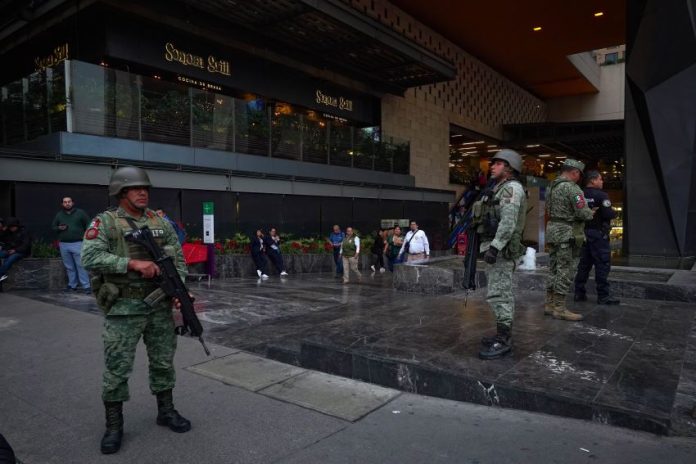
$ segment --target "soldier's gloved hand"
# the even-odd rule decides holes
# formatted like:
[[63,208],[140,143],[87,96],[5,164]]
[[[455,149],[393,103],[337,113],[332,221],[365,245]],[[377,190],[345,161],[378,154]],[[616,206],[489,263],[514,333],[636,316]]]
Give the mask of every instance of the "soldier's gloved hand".
[[484,256],[484,261],[489,264],[493,264],[495,263],[497,259],[498,249],[495,249],[497,248],[491,246],[485,253]]

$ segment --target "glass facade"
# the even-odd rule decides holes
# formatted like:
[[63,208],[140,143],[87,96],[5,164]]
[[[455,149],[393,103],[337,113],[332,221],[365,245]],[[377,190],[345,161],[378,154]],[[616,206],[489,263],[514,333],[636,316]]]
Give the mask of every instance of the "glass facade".
[[[32,74],[28,77],[2,86],[0,113],[2,144],[11,145],[54,132],[62,131],[205,148],[276,158],[405,174],[409,174],[410,150],[408,142],[384,141],[378,128],[357,126],[346,120],[308,109],[250,94],[230,95],[177,82],[164,81],[157,76],[148,77],[106,67],[73,60]],[[66,87],[70,96],[70,108],[66,97]]]

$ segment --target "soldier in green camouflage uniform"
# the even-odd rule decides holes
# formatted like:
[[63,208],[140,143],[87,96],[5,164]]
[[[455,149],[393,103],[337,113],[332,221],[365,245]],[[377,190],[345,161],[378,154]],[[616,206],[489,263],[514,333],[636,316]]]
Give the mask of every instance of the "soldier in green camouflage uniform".
[[105,313],[103,334],[105,362],[102,397],[106,411],[106,430],[101,443],[101,451],[105,454],[116,453],[120,448],[123,432],[122,404],[129,399],[128,379],[132,371],[137,342],[142,337],[146,346],[149,360],[150,391],[157,396],[158,414],[156,423],[181,433],[190,430],[191,424],[174,409],[172,395],[175,379],[173,360],[176,348],[176,337],[172,315],[172,300],[166,297],[157,302],[149,301],[161,291],[152,279],[161,272],[143,247],[125,240],[124,235],[135,228],[149,227],[158,243],[166,253],[174,257],[180,275],[185,278],[186,272],[182,251],[175,232],[169,223],[147,208],[151,183],[145,171],[134,167],[124,167],[113,172],[108,192],[119,199],[119,208],[101,213],[92,222],[85,234],[82,252],[82,265],[93,273],[92,284],[99,305]]
[[546,288],[545,315],[551,315],[557,319],[576,321],[582,320],[583,316],[568,310],[564,303],[577,267],[574,258],[579,257],[579,251],[585,239],[584,230],[585,222],[592,219],[593,213],[588,207],[582,190],[577,184],[581,177],[584,166],[582,162],[568,158],[563,164],[561,175],[550,184],[546,191],[546,209],[549,219],[546,231],[546,239],[549,246],[550,256],[550,270]]
[[488,265],[487,301],[495,314],[496,322],[496,336],[482,338],[482,348],[479,355],[482,359],[495,359],[511,352],[511,337],[514,312],[514,300],[512,290],[512,281],[516,260],[523,255],[525,249],[521,242],[526,218],[526,194],[523,187],[517,178],[522,169],[522,160],[519,154],[512,150],[499,150],[492,159],[491,176],[496,182],[491,191],[485,191],[480,199],[474,205],[474,222],[481,237],[481,251],[485,252],[484,259]]

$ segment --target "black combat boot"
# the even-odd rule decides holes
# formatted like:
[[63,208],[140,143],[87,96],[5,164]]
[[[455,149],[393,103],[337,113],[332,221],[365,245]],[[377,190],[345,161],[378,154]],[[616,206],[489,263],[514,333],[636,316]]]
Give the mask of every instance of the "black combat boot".
[[[479,353],[479,358],[486,360],[497,359],[509,353],[512,347],[511,332],[511,327],[508,327],[502,324],[497,324],[497,333],[494,339],[490,345],[486,345],[482,342],[483,347]],[[488,337],[484,337],[486,340]]]
[[101,441],[101,450],[102,454],[112,454],[120,450],[123,434],[123,425],[122,402],[105,402],[106,430]]
[[191,423],[177,412],[174,408],[173,404],[172,389],[157,393],[157,399],[158,413],[156,421],[158,425],[167,426],[173,431],[179,433],[183,433],[188,432],[191,428]]

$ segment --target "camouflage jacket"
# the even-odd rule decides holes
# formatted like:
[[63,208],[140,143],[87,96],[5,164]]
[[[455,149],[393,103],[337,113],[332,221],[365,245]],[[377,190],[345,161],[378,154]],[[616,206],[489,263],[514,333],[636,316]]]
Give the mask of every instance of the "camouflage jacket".
[[[126,242],[124,235],[132,229],[125,219],[131,218],[136,226],[140,228],[147,225],[152,231],[156,241],[164,250],[166,254],[172,256],[182,279],[188,274],[182,251],[175,231],[169,223],[158,216],[148,208],[140,218],[134,218],[120,207],[114,211],[107,211],[99,215],[93,220],[85,233],[82,250],[82,265],[103,281],[112,283],[120,290],[120,297],[107,314],[112,315],[148,314],[152,309],[142,300],[158,286],[151,280],[145,279],[137,272],[127,270],[129,259],[152,260],[144,248],[138,245]],[[97,292],[99,283],[93,283],[93,288]]]
[[585,222],[593,219],[593,213],[587,205],[583,192],[578,185],[565,177],[559,176],[549,186],[546,191],[546,209],[549,219],[546,232],[546,240],[550,243],[568,243],[578,234],[582,236]]
[[527,198],[523,187],[519,181],[513,179],[496,184],[491,199],[487,201],[483,199],[483,215],[485,210],[492,209],[498,224],[494,236],[487,235],[484,227],[480,227],[482,234],[481,251],[485,251],[491,246],[502,251],[510,245],[514,245],[511,258],[517,257],[520,253],[522,234],[525,226]]

